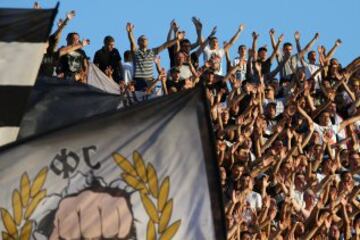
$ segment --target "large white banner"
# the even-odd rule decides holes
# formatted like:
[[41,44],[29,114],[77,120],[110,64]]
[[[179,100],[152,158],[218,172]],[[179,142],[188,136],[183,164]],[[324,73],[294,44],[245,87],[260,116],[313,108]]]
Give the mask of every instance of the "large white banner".
[[162,98],[83,123],[8,147],[0,152],[0,196],[1,218],[0,230],[4,239],[168,239],[190,239],[199,240],[223,239],[224,234],[221,224],[222,211],[219,185],[215,173],[216,166],[209,147],[208,124],[206,120],[200,90],[198,89],[169,97]]

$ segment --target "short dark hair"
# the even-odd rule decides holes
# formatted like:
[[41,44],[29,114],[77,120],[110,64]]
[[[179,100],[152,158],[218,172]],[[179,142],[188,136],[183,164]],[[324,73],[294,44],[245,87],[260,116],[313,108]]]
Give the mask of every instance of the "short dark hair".
[[111,42],[114,42],[115,41],[113,37],[109,35],[105,37],[103,41],[104,43],[104,45],[106,45]]
[[68,33],[68,34],[66,38],[67,41],[71,39],[70,38],[74,35],[80,35],[76,32],[72,32]]
[[283,44],[283,48],[288,47],[286,46],[291,46],[292,48],[292,44],[290,42],[286,42]]
[[180,41],[180,44],[181,46],[185,44],[191,44],[190,40],[186,39],[184,39]]
[[308,52],[307,57],[309,58],[311,54],[316,53],[316,52],[312,50]]
[[215,36],[213,36],[209,38],[209,42],[210,41],[217,39],[217,37]]
[[124,53],[124,60],[127,61],[131,61],[132,59],[132,52],[130,50],[126,50]]
[[239,45],[238,50],[238,51],[242,48],[246,48],[246,45],[243,44]]
[[247,171],[243,173],[241,177],[242,179],[246,177],[250,177],[252,180],[253,178],[250,172]]
[[267,52],[267,48],[263,47],[260,47],[258,50],[258,52],[263,51]]

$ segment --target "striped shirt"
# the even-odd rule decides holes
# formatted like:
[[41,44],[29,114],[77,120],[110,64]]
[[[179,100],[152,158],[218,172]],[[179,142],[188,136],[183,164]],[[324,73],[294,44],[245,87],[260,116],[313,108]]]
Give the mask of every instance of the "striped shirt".
[[135,65],[135,72],[134,77],[137,78],[143,78],[148,79],[153,78],[153,65],[154,57],[155,57],[157,53],[152,49],[147,49],[145,50],[139,49],[135,51],[135,57],[134,61]]

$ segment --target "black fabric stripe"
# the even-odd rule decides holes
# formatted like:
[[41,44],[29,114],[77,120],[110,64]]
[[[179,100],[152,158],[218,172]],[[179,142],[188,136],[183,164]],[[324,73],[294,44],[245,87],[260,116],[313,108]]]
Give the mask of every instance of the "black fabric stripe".
[[87,84],[81,84],[70,79],[61,79],[50,77],[39,77],[36,82],[32,90],[25,113],[22,119],[20,126],[21,127],[18,138],[23,138],[35,134],[37,134],[61,127],[73,123],[80,122],[92,116],[99,115],[103,113],[116,110],[123,100],[123,97],[106,93]]
[[32,86],[0,86],[0,126],[19,126],[24,112],[26,108],[28,98],[29,98],[32,88]]
[[48,9],[44,10],[40,9],[20,9],[0,8],[0,41],[5,42],[46,42],[50,33],[54,19],[58,11],[57,7],[54,9]]
[[205,83],[201,82],[200,85],[201,91],[201,95],[197,109],[199,123],[199,127],[201,135],[202,141],[202,146],[205,159],[205,164],[211,202],[211,208],[212,212],[215,235],[215,239],[220,240],[227,240],[226,225],[224,207],[224,203],[222,195],[222,189],[220,179],[220,173],[217,160],[216,148],[215,135],[211,122],[210,115],[210,107],[206,96],[206,92]]

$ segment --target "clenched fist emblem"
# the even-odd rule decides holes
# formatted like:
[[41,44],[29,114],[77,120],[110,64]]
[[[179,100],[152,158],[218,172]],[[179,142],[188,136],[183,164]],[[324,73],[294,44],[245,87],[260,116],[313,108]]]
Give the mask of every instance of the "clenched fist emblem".
[[54,227],[49,240],[67,239],[65,240],[82,239],[124,239],[128,237],[131,231],[133,223],[133,216],[129,204],[124,196],[118,196],[104,192],[95,192],[90,190],[86,190],[75,196],[68,197],[62,200],[56,212],[54,222]]

